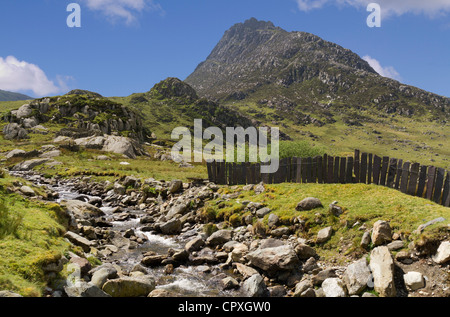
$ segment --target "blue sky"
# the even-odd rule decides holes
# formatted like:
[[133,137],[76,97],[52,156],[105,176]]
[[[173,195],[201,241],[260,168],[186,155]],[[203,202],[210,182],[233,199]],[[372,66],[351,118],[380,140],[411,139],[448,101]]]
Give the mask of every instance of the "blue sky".
[[[168,77],[184,79],[206,58],[228,28],[251,17],[272,22],[286,30],[310,32],[353,51],[370,62],[380,74],[450,98],[450,0],[377,0],[382,9],[382,24],[380,28],[369,28],[365,22],[369,14],[366,9],[369,0],[191,0],[187,1],[177,0],[5,0],[0,2],[0,89],[25,93],[35,97],[60,95],[76,88],[91,90],[106,96],[126,96],[136,92],[148,91],[158,82]],[[81,10],[81,28],[69,28],[65,22],[69,14],[66,10],[69,3],[79,3]]]

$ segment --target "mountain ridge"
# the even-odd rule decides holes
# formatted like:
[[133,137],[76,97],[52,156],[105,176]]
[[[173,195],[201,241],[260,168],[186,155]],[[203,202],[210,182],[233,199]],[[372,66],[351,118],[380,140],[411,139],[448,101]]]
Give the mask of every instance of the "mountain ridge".
[[376,106],[376,97],[381,97],[381,102],[387,104],[398,101],[400,106],[407,106],[402,101],[409,99],[426,107],[430,106],[446,113],[450,112],[450,99],[379,75],[368,63],[355,53],[334,43],[326,41],[315,35],[304,32],[289,32],[274,26],[272,22],[259,21],[253,18],[242,23],[235,24],[227,31],[205,61],[201,62],[192,74],[185,79],[201,96],[217,101],[245,100],[267,86],[276,89],[289,88],[296,84],[307,85],[314,81],[312,89],[301,96],[289,97],[290,101],[299,104],[309,104],[322,99],[340,99],[355,106],[362,103]]

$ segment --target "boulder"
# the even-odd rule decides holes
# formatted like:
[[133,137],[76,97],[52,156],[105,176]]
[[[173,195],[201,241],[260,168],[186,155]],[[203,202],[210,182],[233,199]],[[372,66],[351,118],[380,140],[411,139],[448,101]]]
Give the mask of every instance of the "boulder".
[[277,272],[281,270],[291,270],[295,268],[299,265],[299,260],[296,253],[293,248],[289,245],[280,246],[271,248],[258,249],[252,252],[248,253],[247,257],[250,262],[250,264],[263,270],[269,273],[273,273]]
[[369,267],[365,258],[362,259],[351,264],[347,267],[342,278],[346,286],[349,295],[358,295],[366,288],[370,278],[371,278],[371,273]]
[[333,231],[332,227],[331,226],[320,230],[317,235],[316,242],[317,243],[323,243],[327,241],[331,238]]
[[168,235],[173,234],[179,234],[182,228],[182,224],[180,220],[178,219],[172,219],[160,225],[160,229],[163,234],[167,234]]
[[263,207],[265,208],[258,209],[256,212],[256,216],[259,218],[263,218],[265,215],[270,213],[272,211],[267,207]]
[[32,188],[28,186],[25,185],[20,188],[20,192],[26,196],[35,196],[36,194]]
[[155,290],[155,279],[149,276],[145,275],[144,276],[132,277],[123,277],[116,279],[108,280],[103,286],[102,290],[113,297],[147,297],[151,291]]
[[439,264],[443,264],[449,262],[450,260],[450,241],[444,241],[443,243],[442,241],[437,251],[434,256],[432,256],[433,261]]
[[65,233],[64,237],[66,238],[72,243],[77,246],[80,246],[83,250],[85,252],[89,252],[91,247],[95,246],[94,242],[91,241],[73,232],[69,231]]
[[97,207],[86,202],[78,200],[70,200],[66,202],[65,201],[65,206],[69,212],[75,215],[76,217],[83,218],[98,217],[104,215],[103,211]]
[[423,276],[422,273],[418,272],[409,272],[403,275],[403,276],[406,288],[410,291],[414,291],[419,289],[425,287],[425,281]]
[[300,260],[304,260],[308,259],[312,257],[316,257],[317,255],[315,249],[305,244],[299,244],[295,247],[295,251],[297,255]]
[[374,289],[378,292],[381,297],[396,297],[396,290],[394,282],[394,262],[389,250],[386,246],[380,246],[372,250],[370,257],[370,263],[369,267],[372,272]]
[[170,207],[170,209],[166,215],[166,219],[169,220],[176,216],[177,215],[184,215],[188,208],[187,204],[183,202],[175,204],[171,209]]
[[16,165],[11,169],[14,171],[27,171],[31,170],[35,167],[43,164],[49,161],[47,160],[49,159],[43,158],[39,159],[34,159],[25,161],[20,163]]
[[70,284],[64,287],[65,293],[66,293],[68,297],[89,297],[94,298],[107,297],[111,297],[111,296],[103,291],[97,286],[90,282],[86,282],[81,280],[78,280],[78,281],[72,284]]
[[33,111],[32,107],[28,104],[24,104],[17,110],[15,114],[18,119],[26,118],[30,116],[32,116],[31,115]]
[[104,144],[102,150],[106,152],[110,152],[124,155],[129,158],[133,159],[136,158],[137,154],[135,150],[135,144],[136,142],[129,138],[117,136],[106,136]]
[[174,193],[178,192],[182,187],[183,186],[183,182],[180,180],[172,180],[169,185],[169,192],[173,194]]
[[4,139],[9,140],[19,139],[24,139],[28,138],[28,132],[22,127],[19,124],[15,123],[8,123],[3,129]]
[[232,239],[232,234],[233,234],[231,230],[227,230],[223,229],[215,232],[210,236],[208,238],[206,242],[208,244],[206,245],[215,246],[224,244]]
[[320,200],[316,198],[312,197],[308,197],[299,202],[296,208],[297,211],[306,211],[318,208],[323,206]]
[[337,278],[328,278],[323,281],[322,285],[323,293],[324,291],[326,297],[346,297],[346,292],[344,284],[341,279]]
[[16,157],[25,157],[27,153],[26,151],[19,149],[16,149],[12,150],[6,154],[6,159],[10,159]]
[[389,242],[392,241],[392,231],[390,226],[388,222],[382,220],[378,220],[378,221],[374,223],[372,233],[371,239],[373,244],[377,246],[384,244],[385,242]]
[[268,296],[268,290],[263,277],[259,274],[254,274],[246,280],[244,282],[242,286],[242,290],[246,297],[261,297]]
[[204,245],[205,247],[205,242],[202,237],[198,236],[199,237],[196,237],[186,243],[185,248],[186,251],[191,252],[200,250]]
[[97,286],[97,287],[102,288],[105,283],[106,283],[108,279],[113,279],[118,277],[117,272],[118,274],[117,269],[112,266],[112,265],[105,264],[95,269],[97,270],[95,270],[92,274],[91,283],[92,283]]

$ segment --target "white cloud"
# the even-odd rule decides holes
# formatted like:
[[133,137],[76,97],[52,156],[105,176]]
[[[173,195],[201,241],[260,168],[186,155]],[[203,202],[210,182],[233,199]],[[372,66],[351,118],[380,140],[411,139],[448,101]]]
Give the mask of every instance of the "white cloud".
[[124,20],[127,25],[131,24],[136,22],[138,14],[146,10],[155,11],[160,12],[160,14],[165,14],[161,6],[152,0],[83,0],[86,4],[89,9],[100,12],[105,15],[112,20]]
[[400,81],[401,77],[399,73],[391,66],[383,67],[379,62],[379,61],[367,55],[361,58],[368,62],[371,67],[380,75],[384,77],[387,77],[396,80]]
[[58,76],[57,79],[58,83],[56,84],[47,78],[46,74],[36,65],[23,61],[19,61],[15,56],[9,56],[4,59],[0,56],[0,89],[10,91],[23,91],[21,92],[31,91],[38,96],[45,96],[67,91],[66,81],[72,78]]
[[342,6],[348,5],[359,8],[366,8],[368,4],[374,2],[380,5],[384,16],[396,15],[399,16],[407,13],[420,14],[424,14],[431,17],[450,13],[450,0],[296,0],[299,8],[302,11],[308,11],[322,8],[326,3]]

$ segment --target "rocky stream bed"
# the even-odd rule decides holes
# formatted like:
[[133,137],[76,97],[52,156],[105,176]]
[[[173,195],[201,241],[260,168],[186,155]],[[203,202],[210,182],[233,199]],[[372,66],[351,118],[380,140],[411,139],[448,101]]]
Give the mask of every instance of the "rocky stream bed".
[[[221,198],[226,201],[230,197],[218,193],[219,186],[201,180],[185,183],[176,180],[168,182],[149,179],[143,181],[131,176],[112,182],[94,182],[90,177],[62,178],[46,178],[31,171],[12,173],[47,189],[47,199],[55,201],[64,207],[71,221],[65,237],[81,251],[76,254],[71,252],[58,261],[43,268],[51,278],[61,272],[65,263],[72,273],[55,287],[47,289],[47,296],[56,297],[233,297],[311,297],[384,296],[388,297],[425,296],[450,296],[449,272],[450,242],[444,240],[434,254],[425,256],[413,248],[392,255],[392,251],[404,246],[400,238],[392,239],[393,234],[387,222],[379,221],[365,235],[366,242],[377,245],[369,252],[370,263],[366,256],[345,266],[322,262],[311,242],[286,233],[276,225],[276,215],[269,216],[271,230],[261,229],[256,220],[270,211],[257,202],[248,202],[246,207],[253,214],[248,224],[228,229],[223,222],[214,224],[217,231],[210,231],[211,225],[206,222],[200,211],[206,200]],[[314,208],[315,199],[309,198],[299,203],[300,208]],[[327,239],[329,228],[323,228],[316,239]],[[93,255],[102,263],[94,267],[87,259]],[[258,184],[258,190],[264,191],[264,184]]]

